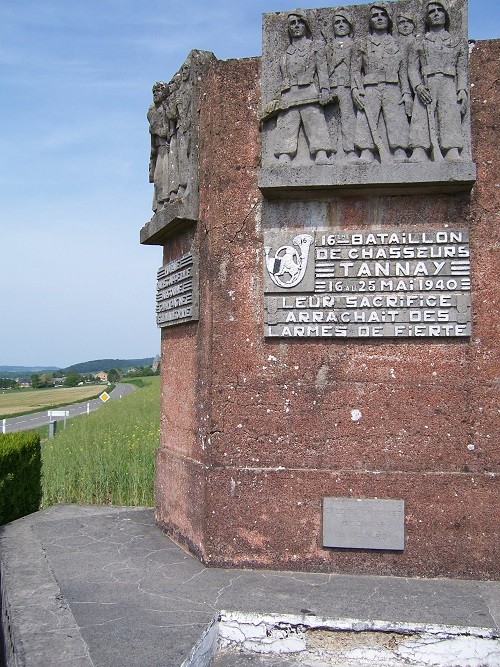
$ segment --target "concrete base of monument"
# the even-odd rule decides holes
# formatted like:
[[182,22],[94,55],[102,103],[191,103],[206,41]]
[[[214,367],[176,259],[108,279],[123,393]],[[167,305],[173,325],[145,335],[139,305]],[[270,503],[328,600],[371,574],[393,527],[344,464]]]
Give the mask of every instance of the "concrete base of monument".
[[[339,470],[300,468],[291,457],[300,460],[301,450],[292,440],[288,442],[287,459],[279,466],[270,466],[273,442],[260,441],[260,468],[243,461],[238,469],[231,460],[225,469],[220,466],[209,471],[197,462],[184,460],[165,448],[159,447],[157,458],[157,525],[210,567],[253,568],[359,575],[379,575],[409,577],[453,577],[459,579],[496,579],[499,573],[494,534],[496,525],[489,509],[497,494],[498,480],[494,474],[476,472],[426,472],[374,471],[341,469],[341,456],[356,457],[358,449],[368,444],[354,440],[345,445],[340,438],[330,456],[338,456]],[[335,548],[323,546],[324,498],[359,499],[391,498],[405,501],[404,550],[400,551],[377,548]],[[308,459],[310,463],[329,464],[327,448]],[[245,417],[237,410],[243,428],[255,418],[258,408],[253,407]],[[415,457],[424,456],[425,445],[423,441],[414,445]],[[344,525],[347,530],[354,531],[352,516]],[[228,402],[225,413],[226,420],[231,419],[231,407]],[[212,434],[212,449],[219,446],[216,435]],[[405,407],[404,393],[399,390],[399,399]],[[443,456],[434,446],[434,457]],[[184,497],[189,497],[189,503],[183,504]],[[363,388],[368,401],[368,387]],[[179,384],[170,390],[179,391]],[[362,525],[370,522],[368,515]]]
[[207,568],[166,537],[154,524],[154,510],[147,508],[66,505],[50,507],[0,528],[0,563],[5,665],[86,667],[164,665],[171,667],[216,667],[242,665],[261,665],[286,667],[340,665],[461,665],[495,667],[500,665],[500,582],[342,575]]
[[[309,615],[249,614],[227,611],[223,611],[202,638],[192,655],[192,667],[209,664],[213,667],[229,667],[233,665],[253,665],[291,667],[306,665],[313,667],[326,667],[330,665],[349,667],[371,667],[378,664],[388,667],[401,667],[429,665],[440,667],[461,664],[470,667],[491,667],[500,663],[500,643],[497,637],[487,629],[411,624],[396,624],[379,621],[365,621],[357,619],[329,619]],[[213,663],[196,662],[196,658],[210,654],[210,647],[214,658]]]
[[403,162],[382,165],[376,161],[367,164],[355,163],[337,163],[305,166],[279,165],[262,167],[259,174],[259,187],[267,197],[278,196],[283,193],[288,197],[300,196],[304,191],[310,195],[314,192],[328,192],[331,196],[337,189],[344,195],[352,192],[356,194],[371,193],[376,189],[377,196],[411,194],[453,193],[470,191],[476,179],[476,167],[474,163],[466,160],[458,162],[420,163]]
[[140,231],[140,243],[146,245],[164,245],[165,241],[186,228],[192,226],[196,223],[195,214],[193,213],[192,206],[188,207],[180,203],[169,203],[158,209],[151,219]]

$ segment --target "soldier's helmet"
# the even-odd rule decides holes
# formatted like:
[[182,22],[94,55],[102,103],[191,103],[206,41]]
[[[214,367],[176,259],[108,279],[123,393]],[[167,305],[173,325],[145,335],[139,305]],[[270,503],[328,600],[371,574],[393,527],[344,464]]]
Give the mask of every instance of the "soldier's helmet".
[[304,21],[307,25],[308,21],[305,11],[301,9],[294,9],[296,10],[292,10],[287,13],[287,18],[291,17],[292,16],[297,16],[304,20]]
[[407,21],[412,24],[414,29],[416,28],[416,22],[415,15],[412,13],[406,10],[401,10],[397,12],[396,17],[396,22],[398,26],[400,24],[399,23],[402,19]]
[[408,11],[402,10],[403,11],[398,11],[397,15],[397,19],[403,18],[411,22],[415,25],[416,24],[415,17],[412,13]]
[[288,19],[293,16],[296,16],[300,18],[304,21],[306,28],[306,32],[309,37],[311,36],[311,28],[309,20],[304,10],[298,9],[294,9],[296,10],[289,11],[287,14],[287,19]]
[[[392,16],[387,4],[383,2],[377,2],[379,3],[374,3],[369,6],[369,15],[371,15],[371,10],[375,8],[378,9],[382,9],[388,17],[388,32],[392,34],[393,27],[393,23]],[[371,33],[371,26],[370,31]]]
[[342,7],[339,8],[334,11],[333,21],[338,16],[343,18],[349,25],[350,27],[350,31],[352,32],[354,27],[352,15],[346,8]]

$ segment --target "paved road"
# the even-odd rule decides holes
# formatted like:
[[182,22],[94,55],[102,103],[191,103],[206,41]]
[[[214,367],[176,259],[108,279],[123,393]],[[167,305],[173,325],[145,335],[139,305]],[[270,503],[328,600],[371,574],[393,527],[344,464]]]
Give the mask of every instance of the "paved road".
[[[48,424],[50,420],[48,416],[48,409],[40,412],[9,418],[5,420],[5,429],[3,432],[8,433],[40,427]],[[55,408],[55,410],[69,412],[68,418],[84,414],[91,411],[95,411],[104,404],[100,398],[80,403]],[[132,384],[118,383],[115,388],[110,394],[111,399],[118,399],[136,389]],[[55,417],[51,419],[60,422],[64,421],[64,417]],[[0,433],[4,424],[0,420]],[[102,391],[107,390],[104,386]]]

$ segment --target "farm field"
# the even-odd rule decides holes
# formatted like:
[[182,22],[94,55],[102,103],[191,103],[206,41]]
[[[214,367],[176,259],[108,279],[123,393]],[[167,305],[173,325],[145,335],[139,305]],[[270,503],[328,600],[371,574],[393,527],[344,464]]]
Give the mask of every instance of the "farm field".
[[130,381],[138,386],[136,390],[119,400],[109,401],[96,412],[68,420],[66,429],[57,432],[55,438],[42,442],[43,507],[58,503],[103,504],[146,506],[154,506],[154,485],[155,453],[159,443],[159,413],[160,391],[159,377],[145,377]]
[[0,394],[0,416],[5,417],[41,410],[51,407],[64,405],[81,401],[94,397],[106,389],[105,385],[96,384],[76,387],[64,388],[66,387],[31,390],[33,389],[19,390],[3,390]]

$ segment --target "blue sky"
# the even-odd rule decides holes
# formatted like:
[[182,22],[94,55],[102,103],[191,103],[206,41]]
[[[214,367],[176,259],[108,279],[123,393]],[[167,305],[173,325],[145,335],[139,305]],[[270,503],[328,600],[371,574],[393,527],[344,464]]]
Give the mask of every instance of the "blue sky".
[[[260,55],[261,47],[261,13],[291,9],[296,5],[280,0],[185,0],[180,4],[167,0],[0,0],[0,365],[66,365],[90,359],[154,356],[159,350],[160,335],[155,323],[155,275],[161,263],[161,248],[139,245],[139,230],[151,216],[152,187],[148,182],[149,134],[145,115],[150,102],[152,82],[170,79],[192,48],[210,50],[220,59]],[[469,10],[469,37],[483,39],[500,36],[500,3],[496,0],[471,0]],[[304,0],[298,4],[304,9],[328,5]]]

